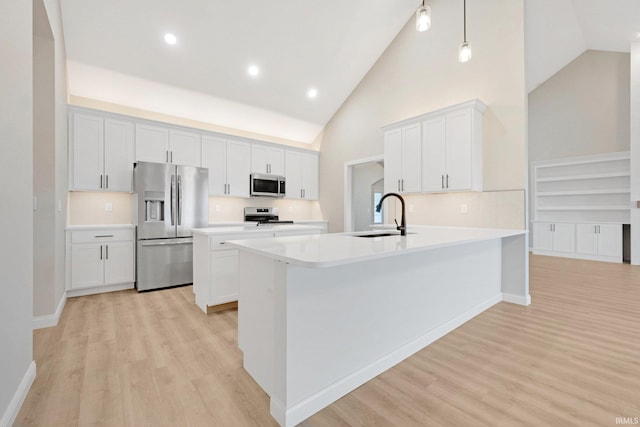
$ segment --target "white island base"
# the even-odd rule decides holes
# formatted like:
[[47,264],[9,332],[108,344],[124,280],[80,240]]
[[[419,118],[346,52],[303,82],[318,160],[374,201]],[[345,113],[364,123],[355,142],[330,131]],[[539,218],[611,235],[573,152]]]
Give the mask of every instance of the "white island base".
[[[237,242],[240,249],[239,346],[244,354],[244,367],[270,397],[270,414],[283,426],[293,426],[431,343],[500,301],[507,300],[527,305],[529,301],[526,273],[526,240],[524,234],[454,243],[423,251],[407,250],[400,237],[384,238],[385,253],[389,252],[389,239],[397,239],[400,253],[345,263],[286,262],[286,255],[294,245],[297,253],[308,251],[307,260],[313,258],[313,252],[322,248],[323,240],[304,241],[299,238],[274,239],[283,245],[260,248],[251,241]],[[521,295],[504,294],[506,288]],[[330,239],[332,235],[323,235],[319,239]],[[366,244],[353,240],[355,246]],[[351,243],[345,239],[343,246]]]

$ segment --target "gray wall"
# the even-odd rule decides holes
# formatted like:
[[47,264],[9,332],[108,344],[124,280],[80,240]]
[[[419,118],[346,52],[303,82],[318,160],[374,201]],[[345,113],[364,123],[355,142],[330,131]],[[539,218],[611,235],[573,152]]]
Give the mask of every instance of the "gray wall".
[[2,203],[2,214],[0,224],[0,331],[0,417],[5,415],[8,406],[32,361],[32,333],[33,231],[32,198],[33,193],[32,150],[33,143],[32,128],[32,2],[23,0],[3,0],[0,4],[0,40],[3,40],[0,67],[2,75],[0,82],[0,143],[3,159],[0,175],[0,199]]
[[362,231],[369,230],[370,226],[373,222],[372,195],[372,185],[384,177],[384,168],[379,164],[374,162],[354,166],[352,178],[352,205],[353,231]]
[[629,150],[630,57],[628,53],[619,53],[588,50],[536,89],[529,94],[528,112],[529,116],[529,162],[533,161]]

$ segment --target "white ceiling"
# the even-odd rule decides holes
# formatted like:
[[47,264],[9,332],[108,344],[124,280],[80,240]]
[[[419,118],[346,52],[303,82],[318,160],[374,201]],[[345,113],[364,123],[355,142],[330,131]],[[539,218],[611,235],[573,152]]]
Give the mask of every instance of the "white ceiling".
[[581,54],[588,49],[621,52],[629,52],[631,42],[640,41],[637,35],[640,30],[640,0],[525,0],[525,41],[527,80],[527,87],[530,92]]
[[[148,104],[155,100],[151,110],[180,115],[175,105],[164,105],[158,94],[140,93],[140,79],[149,80],[157,91],[182,91],[181,104],[190,104],[190,95],[199,96],[202,116],[221,126],[236,127],[238,123],[220,122],[220,114],[238,109],[236,116],[244,115],[244,130],[311,142],[364,76],[415,11],[420,0],[273,0],[261,2],[218,0],[111,0],[107,1],[61,0],[65,41],[69,63],[69,85],[71,94],[112,102]],[[179,40],[175,46],[168,46],[162,38],[167,31],[175,34]],[[261,74],[255,79],[248,77],[247,68],[251,63],[260,66]],[[261,124],[274,118],[287,129],[267,129]],[[309,87],[316,87],[319,95],[312,101],[306,96]],[[139,93],[134,97],[130,96],[133,89]]]
[[[71,94],[277,137],[311,143],[413,14],[420,0],[272,0],[264,3],[222,0],[115,0],[103,1],[61,0],[63,24],[68,61],[69,90]],[[525,39],[527,86],[530,92],[587,49],[628,52],[640,29],[640,0],[525,0]],[[173,32],[179,40],[174,47],[162,41],[166,32]],[[252,63],[262,68],[257,79],[248,77],[247,68]],[[318,89],[318,97],[311,101],[306,94],[310,86]]]

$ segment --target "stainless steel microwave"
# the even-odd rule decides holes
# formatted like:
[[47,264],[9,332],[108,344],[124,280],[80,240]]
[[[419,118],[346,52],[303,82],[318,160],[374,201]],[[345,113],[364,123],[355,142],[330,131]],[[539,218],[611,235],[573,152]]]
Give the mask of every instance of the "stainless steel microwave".
[[256,196],[279,197],[284,197],[286,190],[285,177],[276,175],[266,174],[259,174],[255,173],[250,175],[250,196]]

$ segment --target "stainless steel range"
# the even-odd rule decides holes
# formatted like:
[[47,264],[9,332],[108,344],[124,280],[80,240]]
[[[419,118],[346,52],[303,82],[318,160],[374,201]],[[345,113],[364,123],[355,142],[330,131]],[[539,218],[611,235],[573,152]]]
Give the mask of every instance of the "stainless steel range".
[[278,208],[266,207],[248,207],[244,209],[244,218],[245,222],[256,222],[256,225],[265,224],[290,224],[294,221],[284,220],[279,220]]

